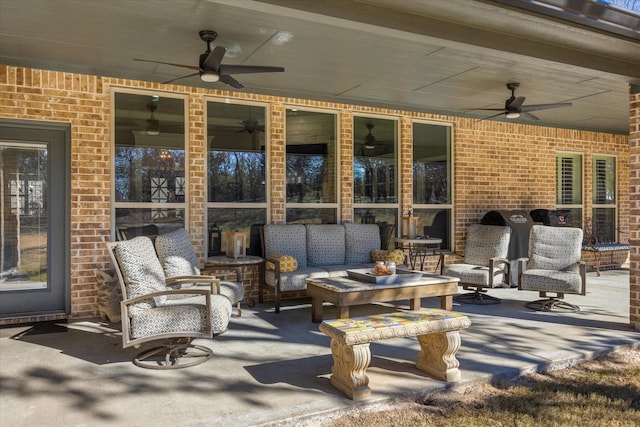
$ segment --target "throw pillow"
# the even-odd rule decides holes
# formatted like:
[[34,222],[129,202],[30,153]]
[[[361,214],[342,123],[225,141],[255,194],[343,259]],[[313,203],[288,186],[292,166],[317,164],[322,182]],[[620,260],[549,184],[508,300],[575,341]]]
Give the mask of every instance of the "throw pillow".
[[386,261],[388,252],[387,250],[377,249],[375,249],[371,251],[371,258],[372,262],[382,261]]
[[395,265],[400,265],[405,263],[405,254],[403,250],[399,249],[396,249],[391,251],[387,254],[387,261],[393,261],[397,264]]
[[[280,266],[280,273],[295,272],[298,267],[298,263],[295,257],[289,255],[285,255],[277,253],[270,254],[270,258],[274,258],[278,259]],[[266,265],[267,269],[274,270],[275,266],[273,262],[267,261]]]
[[405,263],[405,253],[400,249],[390,250],[392,251],[382,250],[371,250],[371,258],[372,262],[383,261],[395,261],[396,265],[400,265]]

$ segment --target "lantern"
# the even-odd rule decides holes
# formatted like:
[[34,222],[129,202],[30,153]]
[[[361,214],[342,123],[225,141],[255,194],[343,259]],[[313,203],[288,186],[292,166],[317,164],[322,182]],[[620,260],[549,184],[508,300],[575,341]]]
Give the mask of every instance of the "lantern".
[[234,258],[240,258],[246,256],[246,234],[241,232],[236,231],[232,231],[227,233],[227,238],[226,236],[227,244],[227,248],[226,253],[227,257]]
[[215,224],[214,224],[209,227],[208,238],[208,256],[214,256],[222,254],[221,247],[222,241],[222,237],[220,228]]
[[363,216],[362,214],[362,223],[365,224],[374,224],[375,222],[375,217],[368,209]]
[[401,238],[415,239],[417,236],[417,224],[419,217],[409,215],[401,218]]

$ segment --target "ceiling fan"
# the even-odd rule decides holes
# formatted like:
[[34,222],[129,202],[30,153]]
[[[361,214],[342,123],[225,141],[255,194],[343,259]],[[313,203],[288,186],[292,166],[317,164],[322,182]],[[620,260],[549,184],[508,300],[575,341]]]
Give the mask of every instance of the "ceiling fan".
[[260,124],[255,120],[248,119],[243,121],[239,123],[242,124],[243,128],[236,133],[241,133],[246,132],[250,134],[252,134],[255,132],[264,132],[265,130],[265,126]]
[[181,79],[199,75],[202,82],[215,82],[219,81],[238,89],[245,87],[230,74],[256,73],[277,72],[284,72],[284,67],[264,66],[238,65],[225,65],[221,64],[223,58],[226,53],[227,49],[221,46],[216,46],[212,51],[211,44],[216,38],[218,34],[214,31],[208,30],[202,30],[199,33],[201,39],[207,43],[207,49],[199,58],[199,65],[195,66],[165,62],[140,59],[133,59],[136,61],[167,65],[197,70],[197,72],[170,80],[162,83],[170,83]]
[[567,107],[572,106],[572,103],[555,103],[547,104],[523,105],[526,98],[520,96],[515,98],[515,90],[519,88],[520,83],[512,82],[506,85],[509,90],[511,90],[511,97],[506,100],[504,108],[481,108],[475,110],[492,111],[499,111],[499,113],[484,118],[479,120],[484,120],[499,116],[504,114],[507,119],[515,119],[523,116],[531,120],[539,120],[539,118],[531,113],[533,111],[538,111],[542,110]]
[[146,130],[147,134],[152,136],[159,135],[160,131],[160,124],[159,120],[154,117],[154,113],[157,109],[157,105],[153,104],[148,104],[147,108],[150,112],[150,117],[146,121]]
[[375,137],[371,132],[374,127],[375,126],[371,123],[367,123],[366,126],[368,130],[368,134],[365,137],[364,148],[369,149],[373,149],[376,147],[375,142],[376,142]]

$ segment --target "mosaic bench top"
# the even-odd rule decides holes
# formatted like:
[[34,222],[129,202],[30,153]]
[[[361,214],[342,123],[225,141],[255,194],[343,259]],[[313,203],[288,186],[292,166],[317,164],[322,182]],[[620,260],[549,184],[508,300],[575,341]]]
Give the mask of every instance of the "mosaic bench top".
[[446,310],[436,309],[424,309],[419,311],[404,311],[349,318],[345,318],[323,321],[320,326],[321,331],[331,337],[340,339],[349,345],[365,343],[390,338],[414,336],[458,330],[468,328],[472,322],[466,315]]

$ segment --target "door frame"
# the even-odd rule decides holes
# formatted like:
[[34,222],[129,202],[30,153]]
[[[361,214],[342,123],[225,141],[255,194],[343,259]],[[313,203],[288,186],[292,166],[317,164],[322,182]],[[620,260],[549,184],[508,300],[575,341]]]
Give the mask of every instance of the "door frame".
[[[64,308],[51,311],[20,312],[0,318],[0,325],[2,319],[41,316],[55,314],[71,315],[71,248],[70,244],[71,238],[70,234],[71,187],[71,125],[67,123],[48,122],[42,121],[0,118],[0,139],[32,141],[37,141],[40,133],[42,137],[38,140],[48,142],[49,146],[48,150],[51,150],[50,146],[53,141],[50,136],[53,132],[59,136],[54,139],[56,143],[62,141],[63,147],[58,147],[60,154],[58,162],[54,163],[56,159],[51,159],[48,174],[50,179],[53,168],[63,168],[63,179],[62,188],[57,191],[57,195],[62,195],[63,199],[62,203],[64,207],[63,220],[64,224],[62,233],[56,233],[57,237],[62,239],[63,253],[53,257],[51,244],[47,244],[47,265],[52,262],[61,263],[63,271],[61,275],[63,282],[60,289],[63,294],[63,302]],[[25,138],[15,137],[15,131],[24,132]],[[47,231],[48,239],[51,234],[51,224],[49,223]],[[51,189],[48,189],[49,197],[51,197]],[[63,164],[60,164],[60,156]],[[10,138],[7,132],[11,133]],[[50,283],[51,287],[55,285]]]

